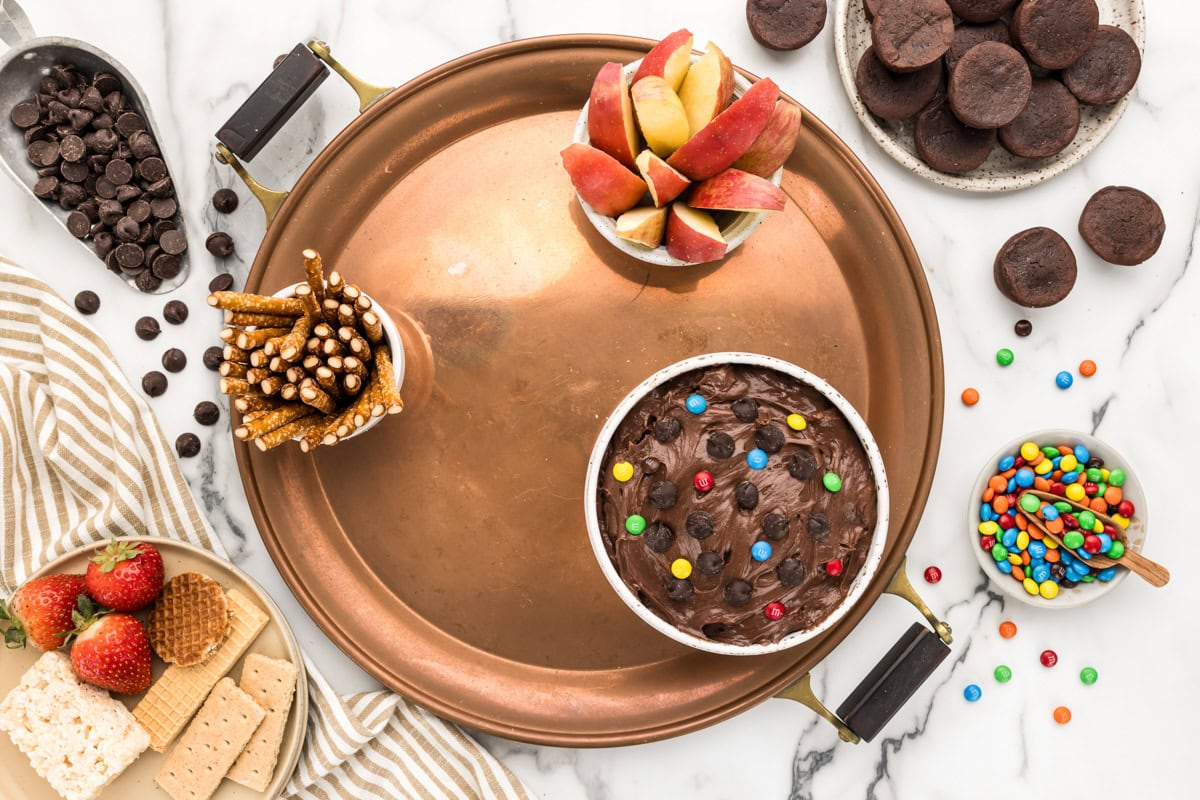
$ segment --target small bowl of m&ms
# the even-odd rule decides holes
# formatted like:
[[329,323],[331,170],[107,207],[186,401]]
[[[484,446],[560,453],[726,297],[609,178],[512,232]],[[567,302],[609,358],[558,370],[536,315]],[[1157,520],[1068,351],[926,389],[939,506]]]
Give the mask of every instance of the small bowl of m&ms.
[[[973,551],[983,571],[1001,591],[1021,601],[1046,608],[1072,608],[1092,601],[1115,589],[1126,577],[1129,569],[1108,562],[1121,556],[1127,547],[1139,552],[1145,542],[1147,522],[1144,491],[1128,461],[1107,443],[1088,434],[1063,429],[1041,430],[1006,443],[986,462],[973,486],[968,505],[968,523]],[[1058,537],[1065,547],[1044,534],[1046,530]]]

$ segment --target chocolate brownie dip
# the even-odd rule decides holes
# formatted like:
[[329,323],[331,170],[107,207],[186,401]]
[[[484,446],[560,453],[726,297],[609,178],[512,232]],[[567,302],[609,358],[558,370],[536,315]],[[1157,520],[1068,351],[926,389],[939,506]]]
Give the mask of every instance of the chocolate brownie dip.
[[1009,123],[1021,113],[1030,97],[1032,78],[1028,65],[1023,57],[1012,47],[996,42],[984,42],[968,50],[958,62],[948,82],[949,104],[955,115],[966,125],[977,128],[997,128]]
[[[686,633],[718,642],[740,645],[777,642],[789,633],[814,628],[840,606],[864,563],[875,531],[878,495],[872,468],[862,444],[846,417],[816,389],[776,370],[748,365],[722,365],[689,371],[652,390],[635,405],[617,427],[603,459],[596,501],[602,540],[617,572],[648,609]],[[674,420],[678,433],[665,443],[655,433],[663,420]],[[700,413],[689,410],[690,395],[700,395],[707,403]],[[788,415],[802,415],[804,423],[799,431],[787,423]],[[723,436],[733,439],[736,451],[727,458]],[[708,441],[718,436],[717,457],[709,454]],[[754,400],[755,415],[746,421],[747,400]],[[828,472],[841,479],[837,492],[826,487],[834,484]],[[761,444],[779,448],[768,456]]]
[[1030,97],[1024,109],[1016,119],[999,129],[999,141],[1004,148],[1015,155],[1028,158],[1044,158],[1056,155],[1074,140],[1080,124],[1080,109],[1077,100],[1063,84],[1052,78],[1038,78],[1033,81]]
[[1080,217],[1079,232],[1092,250],[1107,262],[1118,265],[1133,266],[1143,263],[1157,252],[1165,232],[1165,221],[1160,207],[1150,196],[1135,188],[1123,186],[1108,186],[1096,192],[1089,200]]
[[1032,62],[1046,69],[1056,70],[1068,68],[1088,50],[1097,34],[1099,25],[1099,12],[1095,0],[1023,0],[1012,14],[1011,33]]
[[899,72],[915,71],[934,63],[946,53],[952,42],[954,32],[953,15],[945,0],[904,0],[880,4],[875,10],[872,22],[872,44],[880,61],[891,70]]
[[1077,274],[1076,258],[1068,243],[1056,232],[1046,227],[1036,227],[1017,233],[1006,241],[997,254],[994,264],[994,278],[997,288],[1013,302],[1026,307],[1047,307],[1062,301],[1073,288]]
[[1091,47],[1062,73],[1062,79],[1067,88],[1082,102],[1095,105],[1107,105],[1117,102],[1133,88],[1139,76],[1141,67],[1141,56],[1136,43],[1128,33],[1114,26],[1100,26]]

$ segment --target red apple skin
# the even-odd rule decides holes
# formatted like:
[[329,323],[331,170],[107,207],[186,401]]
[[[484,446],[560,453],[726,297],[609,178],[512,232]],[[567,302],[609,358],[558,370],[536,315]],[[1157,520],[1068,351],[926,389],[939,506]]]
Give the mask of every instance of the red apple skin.
[[696,185],[688,197],[687,203],[694,208],[745,211],[778,211],[784,209],[784,194],[780,188],[765,178],[734,168],[729,168]]
[[706,126],[692,135],[690,139],[667,159],[668,164],[694,180],[703,180],[713,176],[730,166],[747,151],[764,129],[779,96],[779,88],[770,78],[763,78],[754,84]]
[[635,159],[638,149],[637,136],[629,87],[625,80],[621,65],[616,62],[607,62],[599,71],[593,84],[588,104],[588,136],[592,145],[615,158],[630,169],[636,169]]
[[785,163],[790,156],[795,146],[801,126],[802,113],[798,106],[782,98],[776,102],[775,107],[762,132],[749,148],[734,164],[735,168],[763,177],[769,177]]
[[[689,65],[694,35],[688,29],[680,29],[668,35],[654,45],[643,59],[634,75],[631,84],[636,84],[638,80],[649,75],[655,75],[666,78],[672,85],[672,89],[677,91]],[[686,53],[680,74],[676,76],[667,76],[668,64],[681,48]]]
[[706,214],[707,212],[687,208],[680,202],[675,202],[668,212],[665,240],[668,254],[677,259],[691,263],[700,263],[720,260],[725,256],[727,245],[723,240],[714,239],[690,225],[683,218],[689,211],[693,214]]
[[600,150],[585,144],[573,143],[560,152],[562,162],[580,198],[600,214],[615,216],[634,206],[647,191],[646,183],[623,166],[616,159]]
[[645,150],[637,156],[637,168],[647,184],[655,206],[664,206],[676,198],[692,184],[689,180],[650,150]]

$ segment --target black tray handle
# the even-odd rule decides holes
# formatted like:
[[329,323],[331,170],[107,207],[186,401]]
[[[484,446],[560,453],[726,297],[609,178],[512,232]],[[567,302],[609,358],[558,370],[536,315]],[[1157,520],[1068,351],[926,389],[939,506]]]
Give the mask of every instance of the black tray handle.
[[945,658],[949,654],[952,637],[950,626],[935,616],[916,592],[906,574],[906,557],[901,563],[884,591],[907,600],[919,610],[933,630],[917,622],[909,628],[833,713],[817,698],[811,687],[811,675],[807,673],[775,697],[793,700],[807,706],[837,729],[841,739],[848,742],[871,741]]

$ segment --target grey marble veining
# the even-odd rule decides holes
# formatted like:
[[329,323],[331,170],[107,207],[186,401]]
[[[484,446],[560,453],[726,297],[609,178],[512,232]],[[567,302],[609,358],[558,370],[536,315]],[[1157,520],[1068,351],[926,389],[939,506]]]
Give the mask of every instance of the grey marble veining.
[[[746,29],[743,3],[730,0],[612,0],[604,4],[525,0],[464,0],[458,3],[371,0],[184,3],[130,0],[115,21],[111,6],[77,0],[27,0],[25,6],[37,31],[86,38],[114,55],[137,75],[155,109],[192,235],[192,277],[177,293],[193,314],[148,345],[132,335],[135,318],[160,313],[165,298],[140,296],[117,284],[15,186],[0,181],[0,252],[35,270],[68,299],[84,287],[98,290],[104,306],[90,321],[105,335],[135,385],[170,346],[184,348],[191,363],[152,404],[169,439],[191,429],[203,438],[202,456],[182,463],[192,488],[233,558],[259,580],[283,607],[305,649],[339,689],[355,692],[375,684],[327,640],[297,605],[265,552],[246,504],[230,443],[228,408],[199,359],[220,325],[203,303],[208,281],[221,270],[243,283],[264,230],[262,214],[228,169],[213,163],[213,133],[267,73],[274,57],[298,42],[319,37],[366,80],[397,85],[466,52],[512,39],[560,33],[611,32],[658,38],[682,25],[715,42],[740,66],[774,79],[844,139],[874,174],[898,210],[924,263],[943,335],[947,410],[938,471],[910,557],[910,572],[929,604],[955,628],[953,653],[873,743],[850,747],[806,709],[784,700],[768,700],[733,719],[678,739],[624,748],[583,750],[533,746],[485,736],[482,740],[543,798],[605,800],[654,797],[927,800],[1051,795],[1064,798],[1191,797],[1192,724],[1200,708],[1192,667],[1200,658],[1200,635],[1181,610],[1200,606],[1191,540],[1193,462],[1200,443],[1200,418],[1193,409],[1200,384],[1191,351],[1200,332],[1198,271],[1191,266],[1200,229],[1200,73],[1192,68],[1200,10],[1191,3],[1150,2],[1146,61],[1133,101],[1111,136],[1080,166],[1039,187],[1004,196],[967,196],[916,180],[879,150],[855,118],[837,76],[830,29],[799,53],[772,53],[757,46]],[[970,484],[997,442],[1030,430],[1059,425],[1098,432],[1134,462],[1150,496],[1150,551],[1173,569],[1172,584],[1157,591],[1132,578],[1105,599],[1078,610],[1042,612],[1005,599],[977,568],[964,531]],[[1068,299],[1054,308],[1022,312],[993,290],[990,264],[999,245],[1014,232],[1035,225],[1051,226],[1067,237],[1079,260],[1079,282]],[[1075,229],[1087,196],[1106,184],[1134,184],[1160,201],[1168,227],[1160,253],[1139,268],[1112,267],[1094,257]],[[354,98],[335,80],[327,81],[253,166],[263,183],[286,188],[357,110]],[[915,615],[897,599],[885,598],[814,673],[813,685],[831,707],[845,697]],[[204,233],[230,231],[239,252],[220,264],[202,249]],[[1054,373],[1095,359],[1100,371],[1065,392],[1054,387]],[[233,186],[244,204],[233,216],[214,213],[210,195],[220,186]],[[212,429],[195,425],[190,412],[204,399],[217,399],[224,416]],[[946,575],[936,587],[920,582],[920,572],[935,563]],[[1018,354],[1011,368],[997,368],[993,353],[1004,345]],[[1057,704],[1072,708],[1073,723],[1058,727],[1049,716]],[[1033,336],[1018,340],[1011,327],[1021,316],[1033,320]],[[1100,683],[1083,687],[1077,673],[1087,664],[1100,670]],[[968,410],[956,398],[970,384],[984,399]],[[1016,639],[1001,640],[996,627],[1007,618],[1021,627]],[[1061,663],[1048,671],[1037,660],[1047,646],[1057,650]],[[981,685],[984,698],[969,705],[961,695],[968,682]],[[991,676],[998,663],[1012,667],[1013,681],[999,685]]]

